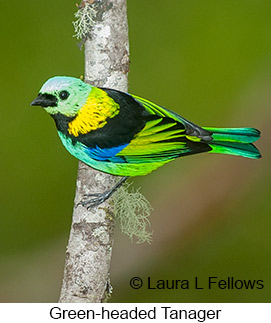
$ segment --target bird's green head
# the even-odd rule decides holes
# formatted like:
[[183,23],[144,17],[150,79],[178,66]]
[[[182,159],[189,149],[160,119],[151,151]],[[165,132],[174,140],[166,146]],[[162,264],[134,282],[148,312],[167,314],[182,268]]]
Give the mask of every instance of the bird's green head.
[[53,115],[59,113],[68,117],[76,116],[81,107],[84,105],[92,89],[92,86],[84,82],[80,79],[72,77],[58,76],[51,78],[45,82],[40,91],[38,96],[32,101],[31,106],[40,106],[44,108],[49,114]]

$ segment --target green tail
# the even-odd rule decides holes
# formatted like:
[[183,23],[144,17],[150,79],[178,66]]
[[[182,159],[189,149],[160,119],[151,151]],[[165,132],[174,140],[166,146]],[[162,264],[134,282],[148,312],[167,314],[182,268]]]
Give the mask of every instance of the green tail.
[[213,140],[209,144],[212,149],[211,153],[219,153],[236,155],[250,158],[257,159],[261,157],[259,150],[252,144],[254,142],[260,138],[260,131],[256,129],[252,128],[215,128],[203,127],[203,129],[210,131],[212,135]]

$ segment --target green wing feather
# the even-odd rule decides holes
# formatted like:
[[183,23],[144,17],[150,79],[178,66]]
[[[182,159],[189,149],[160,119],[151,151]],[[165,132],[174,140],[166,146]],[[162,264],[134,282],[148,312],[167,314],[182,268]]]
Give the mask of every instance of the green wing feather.
[[176,113],[163,107],[149,101],[145,99],[133,95],[133,96],[139,103],[143,105],[146,110],[151,114],[160,115],[158,116],[173,118],[171,119],[175,120],[184,125],[185,129],[185,135],[190,138],[188,139],[197,142],[202,141],[207,142],[212,140],[212,136],[211,138],[210,133],[207,129],[201,127],[182,117]]
[[145,126],[123,150],[116,155],[124,157],[127,163],[148,163],[159,162],[164,163],[181,156],[212,150],[206,143],[198,143],[199,139],[195,136],[195,140],[193,142],[193,133],[188,131],[189,126],[194,129],[200,129],[197,133],[203,133],[208,136],[208,132],[184,119],[177,114],[145,99],[135,96],[133,96],[146,110],[150,114],[155,116],[154,120],[147,121]]
[[185,128],[181,125],[177,126],[177,122],[173,122],[163,123],[163,118],[159,118],[147,122],[145,126],[134,138],[117,156],[124,156],[126,161],[132,163],[145,163],[170,160],[179,156],[181,153],[189,150],[187,143],[184,139],[185,137]]
[[[206,151],[214,153],[220,153],[236,155],[256,159],[262,157],[259,151],[252,143],[256,141],[260,138],[260,131],[254,128],[222,128],[200,127],[184,118],[176,113],[140,97],[136,96],[132,96],[151,114],[154,114],[163,117],[168,117],[184,125],[185,130],[183,134],[190,144],[184,145],[182,152],[178,155],[187,154],[191,154]],[[191,145],[191,143],[199,143],[199,145]],[[191,149],[185,149],[188,145]],[[208,146],[210,149],[207,148],[207,144]]]

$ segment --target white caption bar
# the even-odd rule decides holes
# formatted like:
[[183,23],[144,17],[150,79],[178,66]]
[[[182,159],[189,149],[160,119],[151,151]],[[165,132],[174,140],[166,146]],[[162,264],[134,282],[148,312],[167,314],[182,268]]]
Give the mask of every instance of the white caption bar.
[[93,304],[89,303],[77,304],[54,303],[50,304],[30,303],[25,304],[17,303],[2,303],[0,306],[0,322],[10,323],[19,322],[36,323],[51,322],[106,322],[104,321],[117,322],[123,321],[133,322],[138,321],[143,322],[178,321],[190,323],[204,322],[221,323],[238,323],[242,322],[251,323],[259,322],[264,323],[271,323],[270,312],[271,307],[270,303],[262,304],[249,303],[247,304],[242,303],[238,304],[204,303],[137,303],[125,303]]

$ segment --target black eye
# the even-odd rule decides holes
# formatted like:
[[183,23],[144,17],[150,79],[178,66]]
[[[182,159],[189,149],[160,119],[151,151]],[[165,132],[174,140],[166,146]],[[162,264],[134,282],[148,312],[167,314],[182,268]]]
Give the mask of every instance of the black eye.
[[66,100],[69,96],[70,95],[68,91],[64,90],[60,92],[59,95],[59,96],[61,100]]

